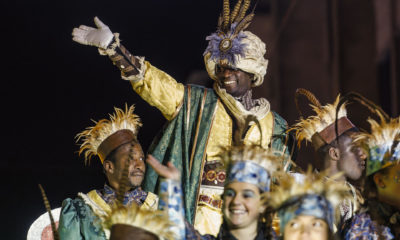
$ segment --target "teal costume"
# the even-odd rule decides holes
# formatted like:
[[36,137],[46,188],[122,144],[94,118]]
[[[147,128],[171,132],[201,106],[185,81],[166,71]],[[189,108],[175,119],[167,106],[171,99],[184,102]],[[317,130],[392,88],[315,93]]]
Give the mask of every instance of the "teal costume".
[[85,203],[83,199],[79,198],[73,199],[68,198],[62,202],[62,211],[60,215],[59,227],[58,229],[61,240],[79,240],[84,239],[101,240],[105,240],[107,239],[101,225],[101,221],[99,217],[95,215],[93,211],[90,206]]
[[[190,85],[185,87],[185,91],[183,105],[175,118],[168,122],[159,135],[154,139],[149,151],[153,156],[164,164],[170,161],[181,171],[181,180],[184,197],[185,216],[187,221],[192,224],[195,212],[197,196],[200,185],[200,174],[202,170],[205,151],[215,109],[219,98],[213,89],[208,89],[198,86]],[[287,124],[285,120],[277,114],[273,112],[274,120],[274,128],[271,143],[271,147],[278,151],[285,151],[285,155],[290,156],[294,150],[290,147],[285,148],[285,144],[295,147],[294,141],[286,134]],[[155,192],[159,182],[158,174],[151,168],[147,168],[144,183],[144,187],[145,191]],[[193,160],[190,162],[193,147],[195,147]]]

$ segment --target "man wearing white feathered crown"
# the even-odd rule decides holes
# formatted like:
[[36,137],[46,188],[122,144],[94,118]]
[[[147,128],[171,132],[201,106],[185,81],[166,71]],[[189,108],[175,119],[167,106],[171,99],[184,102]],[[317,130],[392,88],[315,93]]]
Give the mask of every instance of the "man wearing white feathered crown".
[[[251,89],[262,84],[266,73],[268,62],[264,57],[266,46],[256,35],[246,30],[254,16],[254,11],[245,15],[250,6],[250,0],[239,0],[231,11],[229,0],[223,0],[223,12],[219,18],[217,31],[206,38],[208,45],[204,53],[205,67],[211,79],[215,80],[213,90],[193,85],[183,85],[167,74],[153,66],[142,57],[133,56],[120,43],[118,34],[114,33],[96,17],[94,21],[97,28],[82,25],[72,31],[73,40],[79,43],[98,47],[101,54],[108,55],[112,61],[121,71],[123,79],[130,81],[135,92],[151,105],[159,109],[169,123],[158,138],[156,138],[149,152],[164,164],[170,161],[182,171],[182,180],[184,196],[186,219],[191,223],[203,234],[209,233],[217,235],[221,221],[221,196],[226,175],[223,170],[219,171],[218,166],[222,163],[218,157],[220,153],[220,145],[228,147],[235,143],[260,144],[264,149],[272,148],[278,152],[282,152],[287,158],[294,153],[294,139],[288,134],[286,121],[276,113],[271,111],[269,101],[263,98],[253,99]],[[160,181],[155,171],[148,169],[143,187],[152,192]]]

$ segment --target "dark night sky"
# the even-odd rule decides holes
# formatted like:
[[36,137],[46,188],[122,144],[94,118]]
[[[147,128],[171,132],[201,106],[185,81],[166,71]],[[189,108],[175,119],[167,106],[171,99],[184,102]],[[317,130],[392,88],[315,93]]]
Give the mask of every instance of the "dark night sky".
[[204,69],[202,54],[206,46],[205,37],[215,29],[221,1],[210,0],[194,1],[175,0],[117,1],[28,1],[2,1],[0,5],[2,10],[1,36],[2,42],[2,88],[3,130],[1,175],[4,188],[2,192],[2,239],[25,239],[30,224],[45,211],[37,184],[41,183],[47,192],[52,208],[60,207],[63,199],[76,196],[76,192],[87,192],[92,189],[101,187],[105,181],[97,158],[90,166],[84,166],[83,157],[79,157],[77,153],[78,147],[74,139],[75,135],[91,124],[90,119],[99,120],[114,110],[113,106],[121,107],[126,103],[136,103],[136,113],[140,115],[144,124],[139,134],[139,138],[145,150],[165,121],[157,109],[152,108],[135,94],[128,83],[121,79],[118,69],[112,65],[109,59],[98,54],[96,48],[77,44],[71,40],[72,29],[82,24],[93,26],[93,17],[97,16],[115,32],[119,32],[124,45],[134,54],[144,56],[154,65],[173,76],[182,83],[191,71],[197,69]]

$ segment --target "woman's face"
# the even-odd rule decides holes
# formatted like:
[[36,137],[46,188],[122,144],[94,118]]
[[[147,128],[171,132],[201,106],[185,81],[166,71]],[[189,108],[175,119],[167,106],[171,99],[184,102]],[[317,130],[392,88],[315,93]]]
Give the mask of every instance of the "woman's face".
[[325,240],[329,239],[329,231],[328,224],[324,220],[317,218],[313,216],[300,215],[290,220],[286,225],[284,231],[284,240]]
[[258,224],[259,215],[264,211],[264,208],[260,206],[260,191],[258,187],[252,184],[241,182],[234,182],[229,184],[225,188],[223,198],[224,202],[223,209],[224,218],[230,229],[245,228],[253,224]]

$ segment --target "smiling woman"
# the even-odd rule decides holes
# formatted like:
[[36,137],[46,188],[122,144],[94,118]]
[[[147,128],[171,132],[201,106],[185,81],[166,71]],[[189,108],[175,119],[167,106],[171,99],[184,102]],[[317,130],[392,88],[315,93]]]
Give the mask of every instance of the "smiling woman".
[[[200,235],[189,223],[180,225],[185,227],[186,239],[233,239],[237,240],[246,239],[273,239],[275,235],[271,227],[270,220],[264,218],[265,207],[262,204],[262,193],[269,192],[270,188],[271,179],[281,167],[280,156],[276,156],[273,152],[254,145],[248,146],[244,145],[223,149],[223,153],[220,155],[226,169],[227,175],[225,182],[224,192],[222,197],[223,203],[222,209],[223,217],[223,222],[218,232],[217,236],[209,235]],[[161,176],[168,179],[160,184],[174,185],[174,188],[180,188],[179,177],[179,171],[170,163],[167,168],[150,156],[147,161],[155,170]],[[181,191],[168,192],[166,189],[173,189],[169,187],[160,188],[159,196],[169,196],[160,198],[160,205],[164,202],[173,202],[177,197],[176,193]],[[176,215],[175,207],[167,209],[170,216]],[[181,210],[181,219],[183,219],[184,214]],[[174,184],[170,180],[176,181]],[[177,208],[183,209],[181,206]]]

